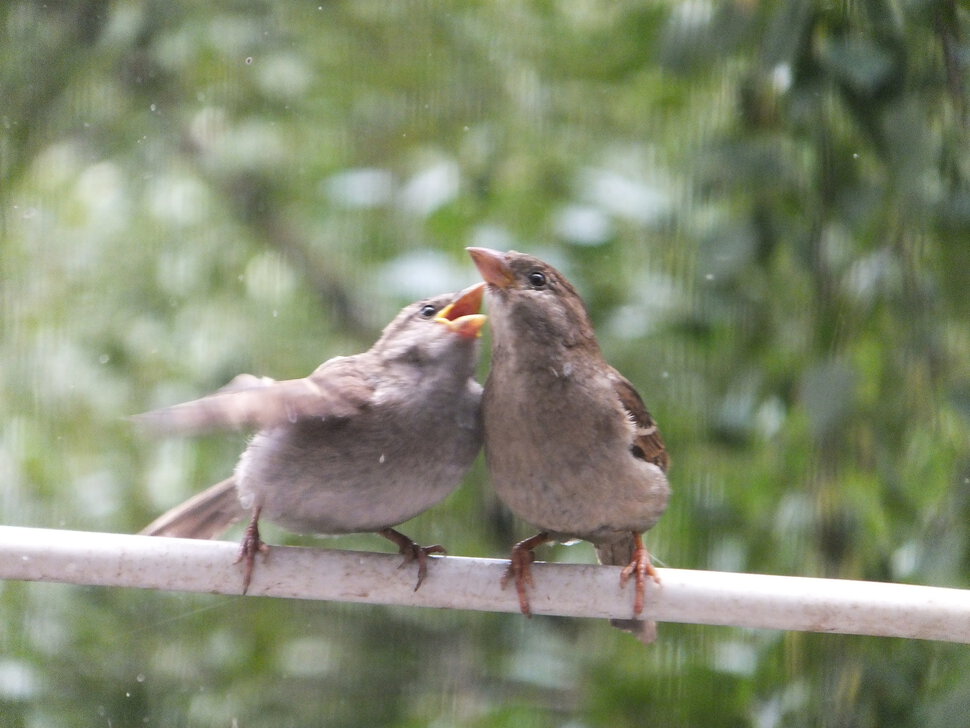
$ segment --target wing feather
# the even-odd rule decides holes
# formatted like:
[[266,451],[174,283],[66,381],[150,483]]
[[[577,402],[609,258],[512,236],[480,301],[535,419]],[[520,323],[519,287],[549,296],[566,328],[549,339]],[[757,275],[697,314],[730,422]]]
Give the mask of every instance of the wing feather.
[[134,416],[135,422],[155,432],[189,434],[241,428],[263,429],[310,418],[347,418],[369,405],[376,384],[366,373],[359,356],[337,357],[322,364],[307,378],[279,381],[246,374],[240,375],[220,390],[203,398]]
[[647,409],[640,395],[631,383],[615,369],[611,368],[609,375],[615,391],[622,405],[637,428],[632,447],[634,455],[654,464],[666,473],[670,464],[670,459],[657,423]]

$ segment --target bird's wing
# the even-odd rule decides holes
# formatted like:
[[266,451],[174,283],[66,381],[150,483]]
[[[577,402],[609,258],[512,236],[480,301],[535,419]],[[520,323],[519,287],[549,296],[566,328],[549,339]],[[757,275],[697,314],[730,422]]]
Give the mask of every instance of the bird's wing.
[[135,422],[155,432],[191,434],[219,430],[245,428],[263,429],[311,418],[327,419],[349,417],[367,406],[371,400],[376,385],[365,373],[358,356],[334,358],[321,365],[307,378],[279,381],[241,374],[221,390],[203,398],[134,416]]
[[615,393],[636,427],[632,449],[634,455],[654,464],[666,472],[670,464],[670,459],[663,439],[656,422],[647,409],[637,390],[623,375],[611,367],[609,374]]

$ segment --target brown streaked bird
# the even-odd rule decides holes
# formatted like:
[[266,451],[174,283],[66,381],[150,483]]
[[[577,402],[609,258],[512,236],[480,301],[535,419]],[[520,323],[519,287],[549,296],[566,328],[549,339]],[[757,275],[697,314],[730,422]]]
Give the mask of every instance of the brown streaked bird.
[[427,573],[428,554],[445,552],[441,546],[422,547],[393,527],[436,505],[456,488],[476,457],[482,442],[480,403],[482,388],[474,378],[481,328],[487,318],[479,312],[485,285],[480,283],[458,294],[445,294],[408,305],[394,318],[371,349],[358,355],[329,359],[306,378],[281,381],[241,374],[222,390],[201,399],[136,416],[135,421],[154,432],[185,434],[246,427],[258,430],[238,462],[233,475],[161,516],[141,532],[150,535],[214,539],[235,522],[250,516],[238,560],[245,562],[243,593],[248,590],[256,554],[267,549],[260,538],[258,524],[262,517],[294,532],[330,535],[373,531],[397,544],[406,562],[418,561],[417,590]]
[[534,257],[514,251],[505,253],[483,248],[467,248],[488,287],[489,313],[493,335],[491,371],[486,383],[482,407],[485,436],[485,451],[491,482],[501,500],[518,516],[541,532],[515,545],[503,584],[514,580],[522,612],[530,615],[529,591],[534,548],[546,542],[580,539],[592,542],[601,563],[622,566],[621,587],[633,576],[636,584],[632,619],[612,622],[647,643],[655,638],[655,624],[639,619],[644,607],[646,577],[659,580],[641,536],[656,523],[666,509],[670,488],[665,474],[670,461],[660,431],[633,385],[606,361],[599,346],[584,302],[569,281],[554,267]]

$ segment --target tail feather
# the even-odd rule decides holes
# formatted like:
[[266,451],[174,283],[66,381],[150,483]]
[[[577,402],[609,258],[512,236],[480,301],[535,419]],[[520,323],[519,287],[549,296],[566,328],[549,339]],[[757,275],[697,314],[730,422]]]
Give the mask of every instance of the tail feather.
[[657,637],[657,623],[651,620],[625,619],[611,619],[610,624],[619,629],[630,633],[643,644],[650,644],[656,641]]
[[[595,550],[600,563],[606,565],[615,565],[625,567],[634,559],[635,543],[632,532],[614,543],[595,545]],[[617,628],[629,632],[644,644],[649,644],[655,641],[657,637],[657,627],[655,622],[649,620],[635,619],[611,619],[610,624]]]
[[218,538],[234,524],[248,517],[248,511],[240,505],[236,492],[234,478],[231,477],[214,485],[163,514],[143,529],[139,534],[144,535],[204,539]]

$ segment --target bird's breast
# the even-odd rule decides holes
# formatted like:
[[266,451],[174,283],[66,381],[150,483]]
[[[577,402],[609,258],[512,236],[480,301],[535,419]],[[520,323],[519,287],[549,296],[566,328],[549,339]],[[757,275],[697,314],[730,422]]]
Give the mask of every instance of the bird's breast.
[[648,530],[664,512],[669,494],[668,482],[660,469],[631,455],[632,425],[610,390],[595,380],[559,377],[550,380],[557,385],[529,388],[497,386],[494,379],[487,385],[483,405],[486,454],[493,488],[515,514],[540,529],[587,538],[593,534],[611,531]]

